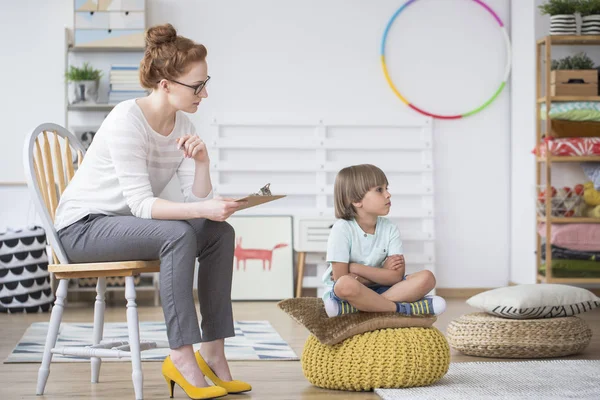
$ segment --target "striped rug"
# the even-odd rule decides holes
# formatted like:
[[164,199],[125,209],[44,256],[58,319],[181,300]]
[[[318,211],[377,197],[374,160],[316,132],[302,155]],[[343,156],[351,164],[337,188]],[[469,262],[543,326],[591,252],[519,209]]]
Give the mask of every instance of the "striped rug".
[[[225,348],[226,358],[231,361],[238,360],[299,360],[294,351],[281,337],[268,321],[235,321],[235,337],[225,339]],[[33,323],[28,329],[4,363],[41,363],[48,326],[48,322]],[[83,347],[91,344],[93,328],[92,323],[62,323],[59,332],[57,347],[64,346],[78,346]],[[167,341],[165,322],[140,322],[140,336],[142,341]],[[127,323],[106,323],[104,330],[104,340],[111,341],[128,340]],[[168,354],[169,348],[147,350],[142,352],[142,361],[162,361]],[[52,362],[90,362],[87,358],[55,354]],[[112,359],[108,358],[102,360],[111,362],[122,361],[129,361],[129,359]],[[199,345],[194,345],[195,349],[199,349]]]

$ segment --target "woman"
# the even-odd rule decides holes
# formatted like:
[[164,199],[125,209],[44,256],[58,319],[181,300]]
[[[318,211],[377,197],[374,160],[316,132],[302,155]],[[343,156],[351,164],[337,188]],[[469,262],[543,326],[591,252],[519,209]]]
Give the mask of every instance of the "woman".
[[[57,210],[55,223],[60,239],[71,262],[99,262],[121,260],[145,260],[160,259],[160,291],[171,354],[163,362],[163,373],[172,390],[176,382],[193,398],[211,398],[251,390],[251,385],[232,379],[224,352],[224,338],[234,336],[231,297],[234,233],[233,229],[225,220],[241,206],[230,199],[213,198],[209,170],[209,157],[204,143],[196,134],[194,127],[183,112],[194,113],[203,99],[207,98],[206,84],[208,79],[205,47],[177,34],[173,26],[168,24],[150,28],[146,35],[146,50],[139,70],[142,86],[152,90],[149,96],[120,103],[109,114],[98,131],[80,168],[62,196]],[[157,198],[174,175],[178,176],[186,203],[174,202]],[[193,298],[193,280],[196,256],[199,262],[198,291],[202,321],[201,334]],[[202,342],[199,353],[194,354],[192,344]],[[216,386],[208,386],[203,374],[209,377]]]

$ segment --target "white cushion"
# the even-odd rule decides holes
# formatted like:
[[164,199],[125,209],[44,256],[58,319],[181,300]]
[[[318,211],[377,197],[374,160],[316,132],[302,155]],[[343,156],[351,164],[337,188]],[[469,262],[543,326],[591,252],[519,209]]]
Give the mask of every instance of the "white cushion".
[[560,284],[526,284],[506,287],[490,290],[471,297],[466,301],[469,305],[496,316],[515,319],[528,319],[562,317],[570,316],[590,310],[600,306],[600,299],[588,290],[581,288]]

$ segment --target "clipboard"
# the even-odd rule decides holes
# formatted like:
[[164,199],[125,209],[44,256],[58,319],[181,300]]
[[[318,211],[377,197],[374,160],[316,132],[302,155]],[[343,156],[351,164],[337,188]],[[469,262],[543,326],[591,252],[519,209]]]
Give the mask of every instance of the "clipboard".
[[238,202],[243,201],[247,201],[248,203],[237,210],[237,211],[245,209],[263,204],[269,202],[277,200],[286,197],[286,195],[273,195],[269,196],[261,195],[257,195],[253,196],[247,196],[243,198],[237,199],[234,201]]

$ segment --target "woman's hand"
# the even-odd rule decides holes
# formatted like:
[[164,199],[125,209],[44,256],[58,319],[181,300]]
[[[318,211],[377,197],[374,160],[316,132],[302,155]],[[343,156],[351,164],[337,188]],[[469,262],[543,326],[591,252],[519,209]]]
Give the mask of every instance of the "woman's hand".
[[405,263],[404,256],[402,255],[394,255],[387,257],[382,268],[392,270],[397,270],[403,268],[405,268]]
[[186,135],[177,139],[178,150],[183,150],[185,158],[193,158],[195,162],[202,163],[206,163],[210,161],[205,143],[196,135]]
[[246,203],[244,202],[237,202],[229,198],[222,198],[217,196],[215,198],[201,202],[194,203],[198,205],[200,217],[220,222],[224,221],[228,218],[243,205]]

